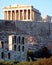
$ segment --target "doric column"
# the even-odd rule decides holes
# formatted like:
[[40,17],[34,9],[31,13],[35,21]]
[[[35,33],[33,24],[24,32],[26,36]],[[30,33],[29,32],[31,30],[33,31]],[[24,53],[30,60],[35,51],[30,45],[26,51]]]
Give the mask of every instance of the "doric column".
[[33,20],[34,22],[35,15],[34,14],[34,10],[33,12]]
[[5,11],[3,11],[3,15],[4,13],[3,18],[6,19],[5,16]]
[[12,9],[11,11],[10,15],[11,13],[10,20],[12,20]]
[[3,10],[3,15],[4,13],[3,18],[6,20],[5,10],[4,12]]
[[24,19],[24,9],[23,11],[23,21]]
[[8,10],[7,12],[7,21],[8,19]]
[[31,8],[30,10],[30,20],[32,20],[31,13],[32,15]]
[[26,16],[27,18],[26,19],[28,20],[28,8],[27,10]]
[[16,9],[15,11],[15,21],[16,19]]
[[20,19],[20,9],[18,13],[19,13],[19,21]]

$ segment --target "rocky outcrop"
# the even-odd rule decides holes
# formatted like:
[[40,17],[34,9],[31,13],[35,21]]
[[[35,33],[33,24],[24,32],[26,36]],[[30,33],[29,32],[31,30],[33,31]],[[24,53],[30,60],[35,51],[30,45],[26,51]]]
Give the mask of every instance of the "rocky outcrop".
[[[6,33],[9,34],[18,34],[29,35],[36,39],[38,43],[46,44],[47,45],[49,41],[50,45],[52,42],[52,23],[46,22],[34,22],[28,21],[30,22],[26,21],[27,22],[21,21],[10,21],[4,20],[0,20],[0,32]],[[34,41],[34,43],[35,43],[35,42]],[[51,47],[52,47],[52,46],[51,45]]]

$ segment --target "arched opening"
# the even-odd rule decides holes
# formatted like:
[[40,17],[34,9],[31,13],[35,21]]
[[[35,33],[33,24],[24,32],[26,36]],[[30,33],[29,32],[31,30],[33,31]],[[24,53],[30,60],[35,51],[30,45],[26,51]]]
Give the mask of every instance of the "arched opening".
[[22,44],[24,44],[24,37],[22,37]]
[[8,53],[8,59],[10,59],[10,53]]
[[18,38],[19,44],[20,42],[20,35]]
[[20,51],[20,46],[18,46],[18,51]]
[[22,46],[22,51],[24,51],[24,46]]
[[14,43],[16,43],[16,36],[14,36]]
[[14,45],[14,51],[16,51],[16,45]]
[[4,56],[4,52],[1,53],[1,57],[3,60]]

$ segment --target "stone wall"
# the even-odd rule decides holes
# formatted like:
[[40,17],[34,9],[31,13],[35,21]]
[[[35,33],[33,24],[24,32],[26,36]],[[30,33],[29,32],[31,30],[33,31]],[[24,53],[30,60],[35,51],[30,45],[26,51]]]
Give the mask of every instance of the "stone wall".
[[[37,43],[41,44],[45,44],[47,46],[49,42],[52,49],[52,23],[44,22],[34,22],[28,21],[30,22],[26,21],[27,22],[21,21],[10,21],[4,20],[0,20],[0,32],[5,31],[3,33],[15,34],[19,34],[28,35],[34,37],[32,38],[37,40]],[[34,43],[35,45],[35,40]]]
[[19,28],[19,29],[24,31],[29,34],[34,35],[40,34],[41,30],[42,30],[43,33],[45,33],[49,31],[49,26],[51,26],[50,23],[42,22],[30,22],[32,21],[28,22],[26,22],[20,21],[22,22],[18,21],[15,21],[16,27]]

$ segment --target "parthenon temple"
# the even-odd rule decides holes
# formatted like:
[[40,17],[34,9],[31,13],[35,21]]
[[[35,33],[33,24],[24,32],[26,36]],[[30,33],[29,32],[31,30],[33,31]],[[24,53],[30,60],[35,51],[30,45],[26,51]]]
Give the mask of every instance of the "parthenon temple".
[[39,12],[40,11],[34,8],[32,7],[34,6],[28,5],[30,6],[26,5],[11,5],[3,8],[4,15],[4,19],[7,20],[15,20],[28,21],[37,21],[41,19],[41,13]]

